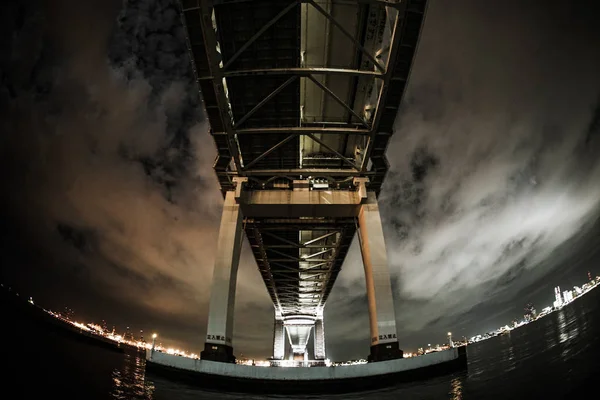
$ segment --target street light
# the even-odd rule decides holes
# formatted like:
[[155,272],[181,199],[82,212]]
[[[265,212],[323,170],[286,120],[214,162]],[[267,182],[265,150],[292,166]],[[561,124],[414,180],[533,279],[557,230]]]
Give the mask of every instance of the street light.
[[157,334],[155,333],[153,333],[152,338],[152,351],[154,351],[155,347],[156,337],[157,339]]

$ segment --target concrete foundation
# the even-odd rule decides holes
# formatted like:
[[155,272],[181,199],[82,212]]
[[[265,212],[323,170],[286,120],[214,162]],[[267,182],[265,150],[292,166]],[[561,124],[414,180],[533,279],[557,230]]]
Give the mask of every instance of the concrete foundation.
[[368,358],[370,362],[402,358],[403,352],[398,348],[396,323],[393,299],[385,242],[379,209],[375,193],[368,192],[358,216],[360,246],[363,260],[369,311],[371,339],[371,351]]
[[194,359],[147,350],[146,370],[151,374],[155,374],[222,391],[270,393],[305,393],[347,392],[372,389],[420,379],[430,379],[431,377],[463,370],[467,367],[467,359],[466,346],[421,356],[359,365],[331,367],[309,368],[260,367],[222,363]]
[[234,311],[237,274],[241,250],[243,229],[242,224],[242,216],[239,206],[235,200],[235,192],[231,191],[226,194],[219,233],[212,284],[206,340],[204,349],[201,353],[202,359],[223,362],[236,362],[233,354],[232,341]]

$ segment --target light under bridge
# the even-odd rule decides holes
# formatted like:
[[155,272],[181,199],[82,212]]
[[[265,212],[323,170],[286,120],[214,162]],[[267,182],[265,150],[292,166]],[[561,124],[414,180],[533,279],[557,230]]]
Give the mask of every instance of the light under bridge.
[[[426,0],[293,0],[181,0],[182,16],[193,66],[217,152],[214,168],[225,200],[219,234],[203,359],[234,363],[232,335],[237,272],[243,236],[245,232],[274,307],[273,360],[313,358],[320,361],[326,358],[323,311],[354,236],[358,236],[365,272],[371,338],[370,361],[400,358],[390,276],[377,198],[388,170],[386,152],[414,58],[426,8]],[[306,349],[312,334],[314,354],[309,356]],[[286,337],[292,350],[286,355]]]

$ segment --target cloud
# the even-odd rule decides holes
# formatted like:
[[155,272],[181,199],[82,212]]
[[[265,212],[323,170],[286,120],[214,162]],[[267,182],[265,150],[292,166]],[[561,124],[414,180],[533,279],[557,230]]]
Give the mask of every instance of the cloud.
[[[27,37],[18,45],[24,47],[34,42],[42,42],[38,53],[20,61],[23,67],[33,71],[33,78],[11,79],[12,93],[3,98],[9,114],[3,119],[8,136],[4,138],[1,161],[3,170],[14,171],[8,179],[12,194],[3,201],[15,220],[44,253],[57,260],[56,266],[64,276],[75,273],[68,282],[84,282],[97,290],[97,296],[115,299],[128,307],[143,310],[148,325],[170,314],[174,321],[202,320],[205,324],[222,199],[212,167],[216,153],[192,77],[175,2],[128,2],[117,16],[117,10],[105,5],[80,9],[68,2],[62,2],[63,9],[45,15],[45,29]],[[260,321],[259,317],[251,314],[243,296],[262,302],[257,311],[270,312],[268,296],[246,245],[238,285],[243,304],[238,311],[240,321]],[[70,13],[78,21],[74,26],[63,22]],[[202,336],[201,327],[193,340],[199,348]],[[252,328],[244,332],[250,339],[258,335]],[[96,23],[96,29],[87,29],[86,24]],[[48,89],[42,90],[33,86],[41,84]],[[105,11],[105,18],[94,19]],[[62,284],[54,282],[58,291]]]
[[[594,70],[600,68],[600,54],[580,39],[581,32],[570,30],[549,30],[558,10],[551,8],[535,20],[531,10],[515,15],[482,5],[431,3],[407,95],[387,154],[392,167],[380,199],[386,227],[390,268],[399,283],[397,308],[398,322],[404,332],[426,330],[441,319],[458,322],[458,317],[479,303],[503,301],[557,268],[565,268],[565,244],[578,240],[595,223],[600,211],[600,173],[598,129],[592,122],[600,116],[600,78]],[[362,279],[362,271],[355,267],[352,274],[340,275],[347,281]],[[553,51],[557,43],[561,43],[561,52]],[[565,17],[574,18],[574,10]],[[348,256],[359,258],[356,251]]]
[[[95,288],[94,297],[124,307],[110,312],[112,317],[129,310],[178,345],[195,352],[202,346],[222,199],[212,168],[215,152],[192,75],[175,2],[165,0],[133,2],[96,2],[92,5],[66,0],[49,7],[21,8],[8,4],[7,24],[10,52],[3,54],[0,112],[3,135],[0,139],[0,162],[8,195],[0,199],[4,220],[10,220],[63,277],[71,277],[85,288]],[[594,37],[592,13],[547,5],[542,12],[529,5],[495,7],[473,1],[453,2],[432,1],[407,93],[387,155],[392,167],[380,199],[392,276],[396,290],[398,327],[401,335],[430,331],[435,327],[478,318],[462,316],[475,305],[502,303],[533,282],[540,282],[566,258],[599,213],[600,178],[598,126],[600,75],[600,55],[582,37]],[[354,242],[326,308],[327,346],[337,359],[366,355],[369,335],[362,262],[357,246]],[[240,266],[234,336],[236,350],[252,357],[270,354],[273,309],[251,253],[245,243]],[[579,21],[577,28],[569,31],[557,21]],[[50,283],[57,290],[67,290],[57,279]]]

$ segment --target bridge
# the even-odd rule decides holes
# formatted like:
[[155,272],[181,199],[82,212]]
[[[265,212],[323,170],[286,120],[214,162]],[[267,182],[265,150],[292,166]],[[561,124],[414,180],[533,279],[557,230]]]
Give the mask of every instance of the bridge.
[[[401,358],[384,237],[377,199],[388,170],[386,152],[416,50],[426,8],[426,0],[180,0],[190,56],[217,153],[214,167],[224,199],[213,278],[206,339],[202,359],[235,363],[232,340],[237,272],[244,232],[274,306],[273,361],[288,359],[326,359],[323,311],[354,236],[358,237],[364,265],[371,336],[369,362]],[[314,354],[309,356],[307,348],[312,335]]]

